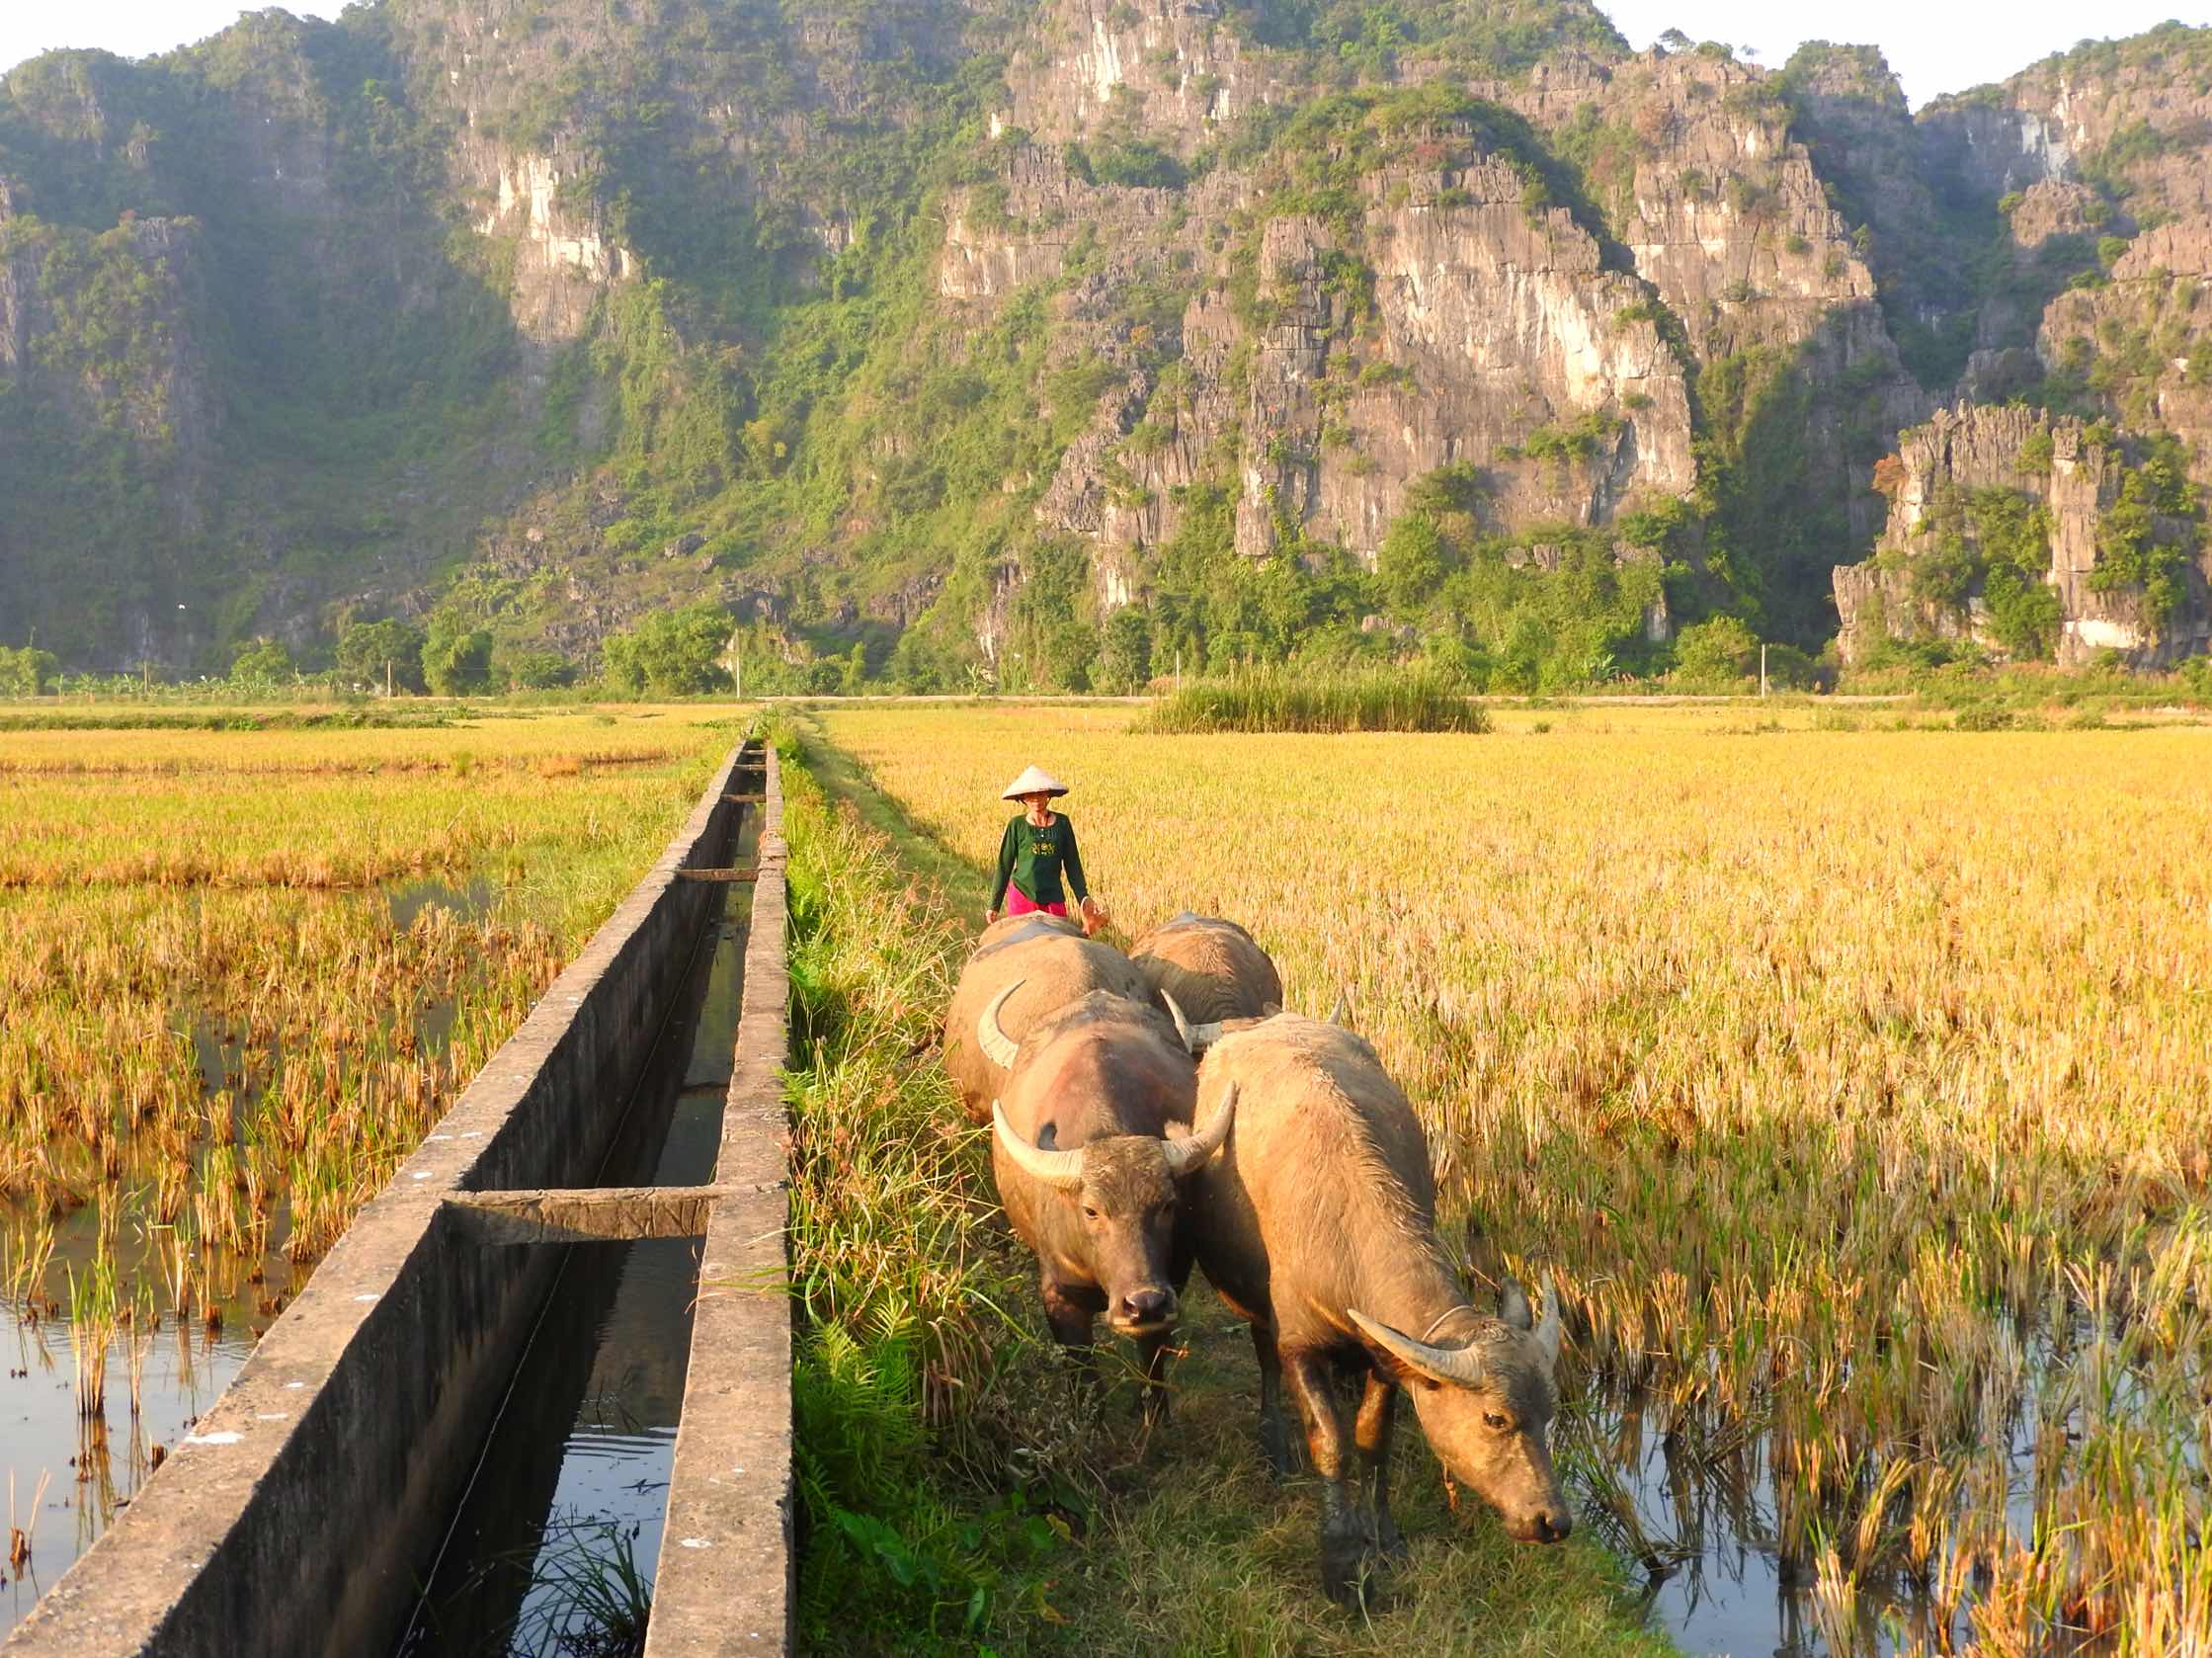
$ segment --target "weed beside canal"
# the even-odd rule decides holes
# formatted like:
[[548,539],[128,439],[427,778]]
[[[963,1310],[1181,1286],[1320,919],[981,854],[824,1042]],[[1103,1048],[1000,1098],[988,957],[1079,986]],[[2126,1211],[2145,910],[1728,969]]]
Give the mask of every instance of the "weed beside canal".
[[1085,1499],[1033,1450],[1045,1438],[1027,1419],[1052,1387],[1049,1360],[1016,1310],[1026,1288],[994,1224],[983,1139],[958,1117],[935,1054],[939,1021],[965,945],[940,894],[910,883],[886,839],[833,804],[794,762],[783,767],[789,885],[794,1064],[788,1084],[793,1129],[792,1254],[798,1324],[794,1361],[795,1463],[801,1510],[801,1628],[806,1645],[818,1652],[961,1652],[1042,1594],[1036,1568],[1059,1547]]

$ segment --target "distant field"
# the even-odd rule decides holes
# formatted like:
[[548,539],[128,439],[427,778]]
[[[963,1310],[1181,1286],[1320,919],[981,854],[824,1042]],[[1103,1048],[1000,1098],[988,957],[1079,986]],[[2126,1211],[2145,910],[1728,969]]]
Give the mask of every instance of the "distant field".
[[1278,955],[1294,1006],[1324,1012],[1340,990],[1429,1122],[1449,1225],[1479,1278],[1552,1268],[1576,1316],[1580,1401],[1564,1436],[1589,1506],[1626,1559],[1679,1570],[1661,1604],[1687,1641],[1720,1642],[1727,1584],[1670,1605],[1680,1578],[1732,1556],[1766,1562],[1735,1586],[1766,1627],[1739,1626],[1737,1651],[1778,1646],[1793,1615],[1840,1652],[1886,1623],[1899,1650],[2058,1651],[2092,1630],[2126,1653],[2206,1650],[2212,1634],[2212,730],[1896,731],[1890,712],[1736,706],[1504,709],[1491,736],[1132,736],[1127,707],[833,707],[820,722],[923,827],[981,864],[1009,811],[997,790],[1032,760],[1065,778],[1092,881],[1130,935],[1185,908],[1242,919]]
[[[141,1433],[138,1371],[157,1340],[182,1396],[207,1402],[206,1362],[233,1361],[666,844],[737,734],[725,708],[622,708],[490,714],[429,729],[0,731],[0,1336],[16,1331],[8,1367],[32,1372],[0,1386],[0,1467],[14,1470],[26,1506],[42,1469],[67,1497],[74,1436],[50,1431],[53,1389],[105,1385],[109,1416],[131,1421],[129,1454],[141,1468],[161,1412],[150,1403]],[[68,1558],[49,1529],[36,1560],[47,1577]],[[98,1501],[82,1500],[78,1528],[98,1530]]]

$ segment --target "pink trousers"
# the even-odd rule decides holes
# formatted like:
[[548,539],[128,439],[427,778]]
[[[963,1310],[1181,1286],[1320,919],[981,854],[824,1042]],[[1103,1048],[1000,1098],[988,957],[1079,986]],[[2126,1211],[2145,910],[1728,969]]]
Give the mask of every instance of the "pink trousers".
[[1041,912],[1064,918],[1069,914],[1065,901],[1040,905],[1010,883],[1007,892],[1006,913],[1011,916]]

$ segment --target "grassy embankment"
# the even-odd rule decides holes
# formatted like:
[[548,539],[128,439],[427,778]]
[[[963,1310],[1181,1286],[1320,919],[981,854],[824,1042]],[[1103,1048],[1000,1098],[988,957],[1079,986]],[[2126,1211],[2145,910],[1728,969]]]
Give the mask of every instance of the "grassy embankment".
[[1487,1513],[1451,1514],[1418,1431],[1401,1437],[1400,1517],[1414,1551],[1381,1610],[1362,1619],[1335,1610],[1317,1591],[1313,1492],[1300,1481],[1278,1491],[1261,1471],[1254,1446],[1255,1377],[1247,1338],[1210,1294],[1194,1293],[1172,1429],[1146,1443],[1126,1379],[1094,1429],[1070,1422],[1067,1384],[1040,1330],[1031,1264],[996,1216],[985,1133],[965,1125],[935,1054],[938,1027],[985,891],[981,871],[923,835],[807,722],[802,755],[836,796],[787,766],[796,1027],[794,1246],[802,1314],[796,1377],[802,1497],[802,1616],[809,1648],[823,1652],[1424,1653],[1622,1657],[1671,1651],[1626,1610],[1611,1560],[1588,1540],[1541,1552],[1513,1545]]

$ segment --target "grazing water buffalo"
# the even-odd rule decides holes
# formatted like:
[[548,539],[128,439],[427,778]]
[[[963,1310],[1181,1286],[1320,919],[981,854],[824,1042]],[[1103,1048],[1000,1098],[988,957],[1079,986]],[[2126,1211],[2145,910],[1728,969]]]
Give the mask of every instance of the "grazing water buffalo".
[[1178,1182],[1195,1174],[1228,1132],[1236,1095],[1228,1093],[1202,1132],[1190,1135],[1197,1073],[1188,1053],[1151,1010],[1110,992],[1093,991],[1033,1025],[1018,1045],[999,1026],[1000,1011],[1022,989],[1019,981],[1003,987],[978,1020],[977,1044],[1009,1073],[1005,1091],[992,1108],[994,1170],[1002,1202],[1015,1229],[1037,1257],[1044,1307],[1055,1338],[1064,1348],[1086,1353],[1102,1311],[1112,1329],[1138,1340],[1147,1378],[1145,1412],[1155,1420],[1165,1411],[1164,1363],[1191,1261],[1188,1228],[1180,1226]]
[[1200,1046],[1221,1035],[1218,1028],[1225,1021],[1266,1017],[1281,1010],[1283,986],[1275,964],[1245,928],[1233,922],[1185,912],[1137,941],[1130,952],[1132,961],[1154,989],[1171,995],[1193,1025],[1193,1034]]
[[1006,1087],[1007,1069],[977,1045],[979,1016],[1011,985],[1020,990],[999,1004],[998,1021],[1016,1043],[1042,1018],[1093,991],[1106,991],[1148,1007],[1154,1005],[1153,989],[1123,953],[1109,945],[1086,940],[1074,922],[1035,913],[1002,919],[985,931],[965,965],[949,1006],[944,1033],[944,1062],[971,1122],[990,1122],[992,1103]]
[[[1313,1467],[1324,1482],[1320,1558],[1325,1589],[1339,1600],[1354,1595],[1372,1553],[1397,1554],[1404,1547],[1387,1511],[1387,1469],[1397,1391],[1403,1385],[1446,1473],[1490,1502],[1518,1540],[1551,1542],[1567,1536],[1572,1523],[1545,1442],[1556,1401],[1553,1374],[1562,1327],[1550,1288],[1539,1325],[1518,1289],[1510,1290],[1497,1319],[1475,1312],[1434,1232],[1434,1187],[1424,1137],[1410,1107],[1364,1040],[1333,1024],[1285,1014],[1225,1036],[1206,1052],[1199,1101],[1238,1100],[1235,1131],[1192,1188],[1191,1206],[1199,1262],[1222,1297],[1250,1321],[1261,1369],[1262,1447],[1278,1472],[1287,1470],[1288,1443],[1280,1399],[1285,1377],[1304,1423]],[[1333,1386],[1336,1369],[1361,1381],[1363,1394],[1349,1425]],[[1365,1489],[1352,1470],[1355,1449]]]

